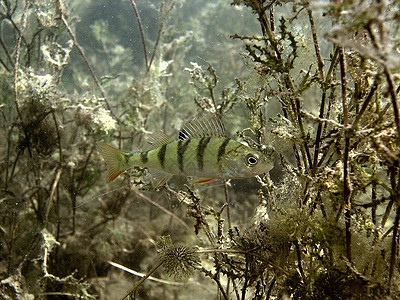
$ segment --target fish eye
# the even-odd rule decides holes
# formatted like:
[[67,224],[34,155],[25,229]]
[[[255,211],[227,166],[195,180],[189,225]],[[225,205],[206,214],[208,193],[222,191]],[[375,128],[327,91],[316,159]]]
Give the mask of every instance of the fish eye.
[[252,154],[247,154],[245,158],[245,161],[248,166],[253,166],[257,164],[258,162],[258,157],[256,155]]

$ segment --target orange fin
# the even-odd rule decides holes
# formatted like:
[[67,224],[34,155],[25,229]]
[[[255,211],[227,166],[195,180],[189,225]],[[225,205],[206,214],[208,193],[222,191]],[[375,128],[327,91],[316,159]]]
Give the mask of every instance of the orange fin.
[[195,184],[204,184],[213,182],[217,179],[210,178],[208,179],[203,179],[193,182]]
[[109,183],[116,179],[118,176],[128,169],[127,160],[128,162],[128,157],[126,153],[107,144],[102,142],[98,142],[98,148],[99,152],[104,159],[108,167],[108,181]]

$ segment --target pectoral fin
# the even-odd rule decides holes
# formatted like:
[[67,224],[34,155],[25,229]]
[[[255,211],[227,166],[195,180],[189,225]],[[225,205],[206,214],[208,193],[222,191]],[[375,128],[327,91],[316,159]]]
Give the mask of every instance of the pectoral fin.
[[195,184],[205,184],[210,183],[215,181],[217,180],[213,178],[210,178],[206,179],[200,179],[192,182]]

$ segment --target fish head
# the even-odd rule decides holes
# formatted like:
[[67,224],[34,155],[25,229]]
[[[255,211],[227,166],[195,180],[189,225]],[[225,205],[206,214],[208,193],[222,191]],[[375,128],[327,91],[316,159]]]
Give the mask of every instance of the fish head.
[[223,160],[223,164],[221,169],[224,174],[224,178],[238,178],[253,177],[260,174],[268,172],[273,168],[274,162],[273,152],[267,154],[249,147],[242,144],[235,149],[233,149],[227,153]]

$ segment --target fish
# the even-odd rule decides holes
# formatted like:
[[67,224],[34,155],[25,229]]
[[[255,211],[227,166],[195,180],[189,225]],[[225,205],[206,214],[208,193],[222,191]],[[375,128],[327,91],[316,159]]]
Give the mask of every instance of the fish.
[[176,140],[160,131],[154,133],[149,138],[147,147],[141,151],[134,153],[125,152],[103,142],[98,142],[98,150],[108,166],[108,182],[112,182],[120,175],[130,168],[139,167],[147,168],[156,178],[155,186],[159,187],[166,183],[172,175],[182,175],[196,179],[193,183],[208,183],[216,180],[237,179],[252,177],[269,172],[273,167],[273,157],[226,136],[224,126],[220,119],[213,117],[206,117],[190,121],[183,125]]

